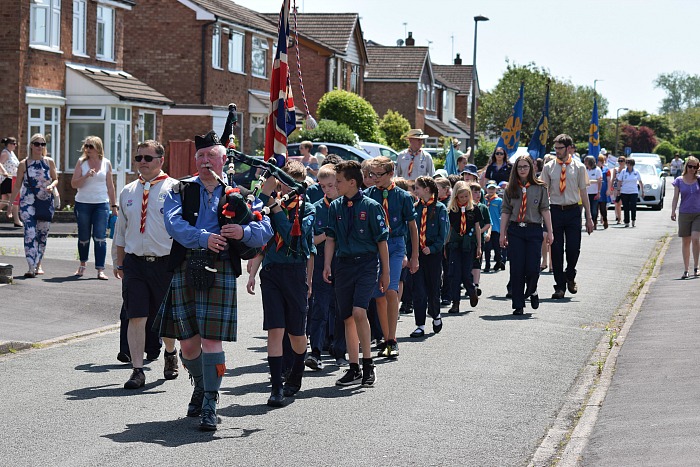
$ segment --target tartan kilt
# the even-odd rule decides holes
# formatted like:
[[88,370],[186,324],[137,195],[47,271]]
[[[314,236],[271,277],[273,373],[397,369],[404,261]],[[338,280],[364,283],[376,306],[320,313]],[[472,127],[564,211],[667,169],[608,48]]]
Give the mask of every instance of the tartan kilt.
[[221,341],[237,341],[237,310],[236,277],[233,269],[230,260],[216,260],[214,266],[218,271],[215,275],[215,282],[208,290],[196,290],[188,286],[185,279],[187,262],[189,251],[185,260],[175,271],[168,291],[161,305],[153,325],[153,330],[161,336],[183,340],[199,335],[203,338]]

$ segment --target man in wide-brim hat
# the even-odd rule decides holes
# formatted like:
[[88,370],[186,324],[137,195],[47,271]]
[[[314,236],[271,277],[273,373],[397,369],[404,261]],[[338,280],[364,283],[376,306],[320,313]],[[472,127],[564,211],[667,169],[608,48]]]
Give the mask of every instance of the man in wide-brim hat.
[[422,149],[423,143],[429,136],[420,129],[410,129],[404,137],[409,141],[409,147],[405,150],[399,153],[397,158],[395,175],[406,179],[413,180],[420,176],[427,176],[432,177],[435,171],[432,157]]

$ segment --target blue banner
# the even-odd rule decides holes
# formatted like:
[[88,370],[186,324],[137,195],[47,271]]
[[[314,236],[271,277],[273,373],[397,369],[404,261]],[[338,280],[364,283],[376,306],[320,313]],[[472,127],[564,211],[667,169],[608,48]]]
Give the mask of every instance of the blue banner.
[[589,135],[588,154],[597,158],[600,153],[599,123],[597,101],[594,95],[594,104],[589,131]]
[[546,97],[542,115],[532,136],[528,148],[528,152],[533,159],[542,158],[547,152],[546,147],[548,136],[549,101],[550,95],[550,89],[549,84],[547,84]]
[[513,108],[512,114],[508,119],[503,129],[500,137],[496,146],[502,148],[507,152],[508,156],[512,156],[517,150],[519,145],[523,114],[523,102],[524,84],[521,83],[519,94],[519,97]]
[[447,171],[448,175],[457,174],[456,153],[451,139],[450,138],[449,149],[447,153],[445,161],[444,169]]

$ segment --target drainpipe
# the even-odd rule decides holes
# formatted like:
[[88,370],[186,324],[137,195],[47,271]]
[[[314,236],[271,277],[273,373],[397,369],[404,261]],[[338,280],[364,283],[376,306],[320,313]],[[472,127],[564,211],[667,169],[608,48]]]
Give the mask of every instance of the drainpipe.
[[207,28],[212,25],[216,24],[217,20],[213,21],[202,25],[202,32],[201,55],[201,65],[200,88],[200,104],[204,105],[206,102],[207,68],[206,49]]

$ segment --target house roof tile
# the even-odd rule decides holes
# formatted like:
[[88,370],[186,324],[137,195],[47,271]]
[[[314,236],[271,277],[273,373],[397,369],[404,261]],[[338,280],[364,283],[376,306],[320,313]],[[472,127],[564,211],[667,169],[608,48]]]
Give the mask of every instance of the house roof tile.
[[277,34],[277,27],[265,18],[262,14],[244,7],[235,3],[231,0],[190,0],[191,2],[218,17],[234,24],[239,24],[253,29],[272,34]]
[[460,92],[470,93],[472,83],[472,65],[441,65],[433,64],[433,71],[445,79],[450,83],[456,85]]
[[118,97],[120,100],[150,103],[161,105],[172,105],[173,101],[141,81],[126,72],[120,71],[109,71],[95,68],[71,66],[71,68],[99,85]]
[[405,47],[387,46],[367,45],[369,64],[367,67],[365,79],[391,80],[392,79],[413,79],[418,81],[424,68],[426,60],[428,56],[428,47]]
[[[337,52],[346,53],[350,44],[353,39],[353,33],[359,20],[358,13],[299,13],[297,16],[297,27],[301,35],[321,44]],[[279,14],[266,13],[264,15],[268,20],[277,24]],[[290,16],[291,29],[294,28],[293,22],[294,22],[293,16]]]

